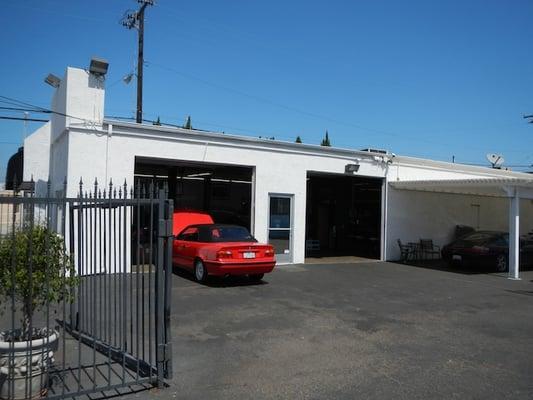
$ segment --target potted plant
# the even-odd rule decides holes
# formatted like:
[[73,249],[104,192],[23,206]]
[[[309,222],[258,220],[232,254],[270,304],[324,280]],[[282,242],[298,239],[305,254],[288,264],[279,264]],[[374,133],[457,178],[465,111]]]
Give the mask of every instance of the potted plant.
[[39,397],[46,392],[48,381],[48,371],[53,361],[53,351],[57,349],[59,334],[56,330],[43,327],[34,327],[33,319],[34,313],[46,305],[72,300],[72,289],[77,283],[74,265],[65,250],[64,238],[43,226],[21,228],[13,233],[0,237],[0,311],[8,310],[15,313],[16,309],[12,310],[13,298],[21,316],[20,327],[0,330],[0,399],[24,399],[31,392],[33,397]]

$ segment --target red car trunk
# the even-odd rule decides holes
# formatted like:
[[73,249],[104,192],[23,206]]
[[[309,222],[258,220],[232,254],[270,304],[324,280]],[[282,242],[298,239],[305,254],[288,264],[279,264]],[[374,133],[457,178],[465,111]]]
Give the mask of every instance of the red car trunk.
[[266,245],[258,245],[247,243],[237,243],[230,245],[226,246],[218,250],[217,255],[217,259],[224,260],[241,260],[246,259],[251,260],[268,257],[273,257],[274,253],[272,246]]
[[182,211],[175,211],[173,215],[173,234],[177,235],[183,231],[187,227],[191,225],[198,224],[210,224],[214,223],[212,218],[209,214],[199,211],[186,210]]

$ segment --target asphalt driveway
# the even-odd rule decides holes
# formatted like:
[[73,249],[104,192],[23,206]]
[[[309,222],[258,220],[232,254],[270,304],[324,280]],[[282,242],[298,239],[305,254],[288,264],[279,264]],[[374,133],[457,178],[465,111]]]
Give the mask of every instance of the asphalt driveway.
[[141,398],[224,399],[532,399],[533,393],[533,272],[525,272],[522,281],[511,281],[498,274],[466,274],[388,263],[283,266],[266,276],[263,284],[252,285],[242,280],[216,280],[208,285],[198,285],[185,272],[174,276],[172,320],[174,375],[171,387],[161,391],[143,392],[131,396]]

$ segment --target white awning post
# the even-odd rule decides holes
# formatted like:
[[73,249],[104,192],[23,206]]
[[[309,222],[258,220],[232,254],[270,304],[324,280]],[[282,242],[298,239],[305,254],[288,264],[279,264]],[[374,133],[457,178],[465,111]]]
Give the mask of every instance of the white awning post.
[[519,279],[519,269],[520,237],[519,221],[520,215],[520,199],[518,190],[515,189],[513,196],[509,198],[509,211],[510,209],[509,218],[509,264],[509,279]]

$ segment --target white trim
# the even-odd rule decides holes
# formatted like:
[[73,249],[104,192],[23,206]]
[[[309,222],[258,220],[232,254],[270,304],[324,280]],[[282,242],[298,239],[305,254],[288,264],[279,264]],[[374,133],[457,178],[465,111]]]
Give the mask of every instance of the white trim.
[[[133,123],[126,123],[113,120],[106,120],[103,124],[114,124],[113,135],[119,135],[150,138],[162,140],[183,141],[196,143],[200,142],[205,144],[206,142],[233,147],[260,149],[289,153],[300,154],[305,154],[317,156],[344,158],[352,160],[356,157],[366,157],[367,161],[376,162],[373,158],[376,154],[363,151],[341,148],[330,147],[308,144],[302,144],[283,141],[258,138],[206,131],[188,130],[177,128],[146,125],[140,125]],[[95,130],[87,130],[91,132],[95,132]],[[119,131],[119,127],[124,129]]]
[[519,280],[520,247],[520,198],[517,191],[515,191],[514,196],[509,198],[509,248],[508,259],[509,279]]
[[529,176],[518,178],[513,177],[501,178],[489,178],[459,179],[404,181],[390,182],[389,184],[396,189],[429,192],[433,192],[494,197],[505,197],[514,196],[516,192],[521,198],[533,198],[533,178]]
[[[287,261],[283,261],[280,263],[276,263],[281,265],[288,264],[292,264],[294,261],[294,216],[295,198],[295,194],[286,193],[268,192],[268,207],[267,230],[267,243],[269,239],[269,234],[271,229],[276,230],[282,231],[286,231],[288,228],[270,228],[270,220],[271,216],[270,199],[273,197],[284,198],[288,198],[290,201],[290,219],[289,223],[290,225],[288,229],[289,231],[289,242],[290,246],[289,253],[290,257]],[[305,240],[304,245],[305,247]]]
[[453,163],[435,160],[402,156],[397,156],[392,159],[394,164],[399,167],[402,166],[414,167],[429,170],[441,170],[452,171],[461,173],[472,174],[472,173],[485,175],[488,177],[500,177],[507,178],[511,177],[524,178],[531,177],[531,175],[523,172],[518,172],[509,170],[490,168],[492,167],[475,166],[457,163]]
[[387,232],[388,200],[388,181],[386,176],[382,181],[381,196],[382,201],[381,214],[381,238],[380,261],[387,261],[387,243],[388,237]]

